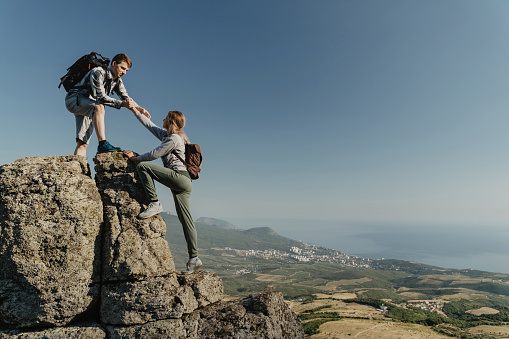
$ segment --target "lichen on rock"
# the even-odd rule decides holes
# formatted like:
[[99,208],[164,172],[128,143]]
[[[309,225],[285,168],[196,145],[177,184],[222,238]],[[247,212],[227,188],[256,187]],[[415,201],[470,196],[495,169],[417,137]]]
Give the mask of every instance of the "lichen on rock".
[[302,324],[278,292],[263,292],[241,300],[223,301],[223,283],[216,273],[202,271],[186,274],[176,271],[170,249],[165,239],[166,225],[160,215],[141,220],[136,217],[143,207],[145,197],[134,166],[119,151],[97,155],[94,159],[96,175],[95,182],[91,177],[86,158],[79,156],[63,156],[24,158],[0,167],[0,329],[0,339],[75,338],[303,338]]
[[20,326],[25,327],[40,326],[65,325],[80,314],[97,305],[98,301],[100,274],[99,250],[100,230],[103,215],[101,199],[84,157],[70,156],[42,157],[24,158],[0,167],[0,268],[0,322],[7,326]]

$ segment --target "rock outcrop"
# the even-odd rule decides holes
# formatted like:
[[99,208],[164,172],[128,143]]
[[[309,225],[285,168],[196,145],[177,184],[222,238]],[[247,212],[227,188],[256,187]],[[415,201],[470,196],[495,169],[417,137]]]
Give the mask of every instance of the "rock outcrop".
[[90,172],[85,158],[70,156],[25,158],[0,167],[0,325],[24,327],[65,325],[88,310],[97,308],[99,299],[100,265],[99,257],[100,227],[103,220],[102,203],[94,180],[90,178]]
[[0,338],[281,338],[303,338],[301,323],[284,302],[281,294],[276,292],[263,292],[241,300],[223,301],[223,287],[221,279],[214,273],[203,271],[187,274],[175,270],[173,258],[165,238],[166,226],[160,215],[143,220],[135,218],[143,207],[144,197],[134,166],[120,153],[99,154],[94,160],[96,175],[95,182],[91,177],[86,158],[77,156],[64,156],[25,158],[0,167]]

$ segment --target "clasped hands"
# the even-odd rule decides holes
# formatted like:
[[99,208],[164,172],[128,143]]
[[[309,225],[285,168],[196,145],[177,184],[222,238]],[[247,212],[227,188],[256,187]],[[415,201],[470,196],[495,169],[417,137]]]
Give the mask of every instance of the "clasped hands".
[[134,112],[137,111],[138,111],[144,115],[149,119],[151,118],[151,116],[149,112],[145,109],[139,106],[135,106],[135,103],[133,99],[129,98],[122,100],[121,105],[121,107],[125,107],[129,109]]

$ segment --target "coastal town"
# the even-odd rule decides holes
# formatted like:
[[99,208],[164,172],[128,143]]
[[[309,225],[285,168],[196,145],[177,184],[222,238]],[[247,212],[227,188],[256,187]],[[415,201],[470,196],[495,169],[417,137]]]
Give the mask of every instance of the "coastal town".
[[[338,263],[348,267],[365,268],[372,268],[373,259],[368,259],[360,258],[340,252],[339,251],[302,243],[302,247],[293,246],[287,251],[273,249],[259,250],[240,250],[227,247],[222,249],[216,248],[214,250],[231,251],[239,256],[252,257],[266,259],[275,259],[286,260],[290,262],[321,262]],[[243,269],[238,271],[238,274],[244,274],[251,273],[251,271]]]

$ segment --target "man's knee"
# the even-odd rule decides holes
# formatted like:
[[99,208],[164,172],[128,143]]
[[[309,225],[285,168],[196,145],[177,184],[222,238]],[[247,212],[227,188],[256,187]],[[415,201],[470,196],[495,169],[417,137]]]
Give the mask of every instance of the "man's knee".
[[98,113],[100,114],[105,112],[105,108],[103,104],[95,104],[94,107],[94,113]]

